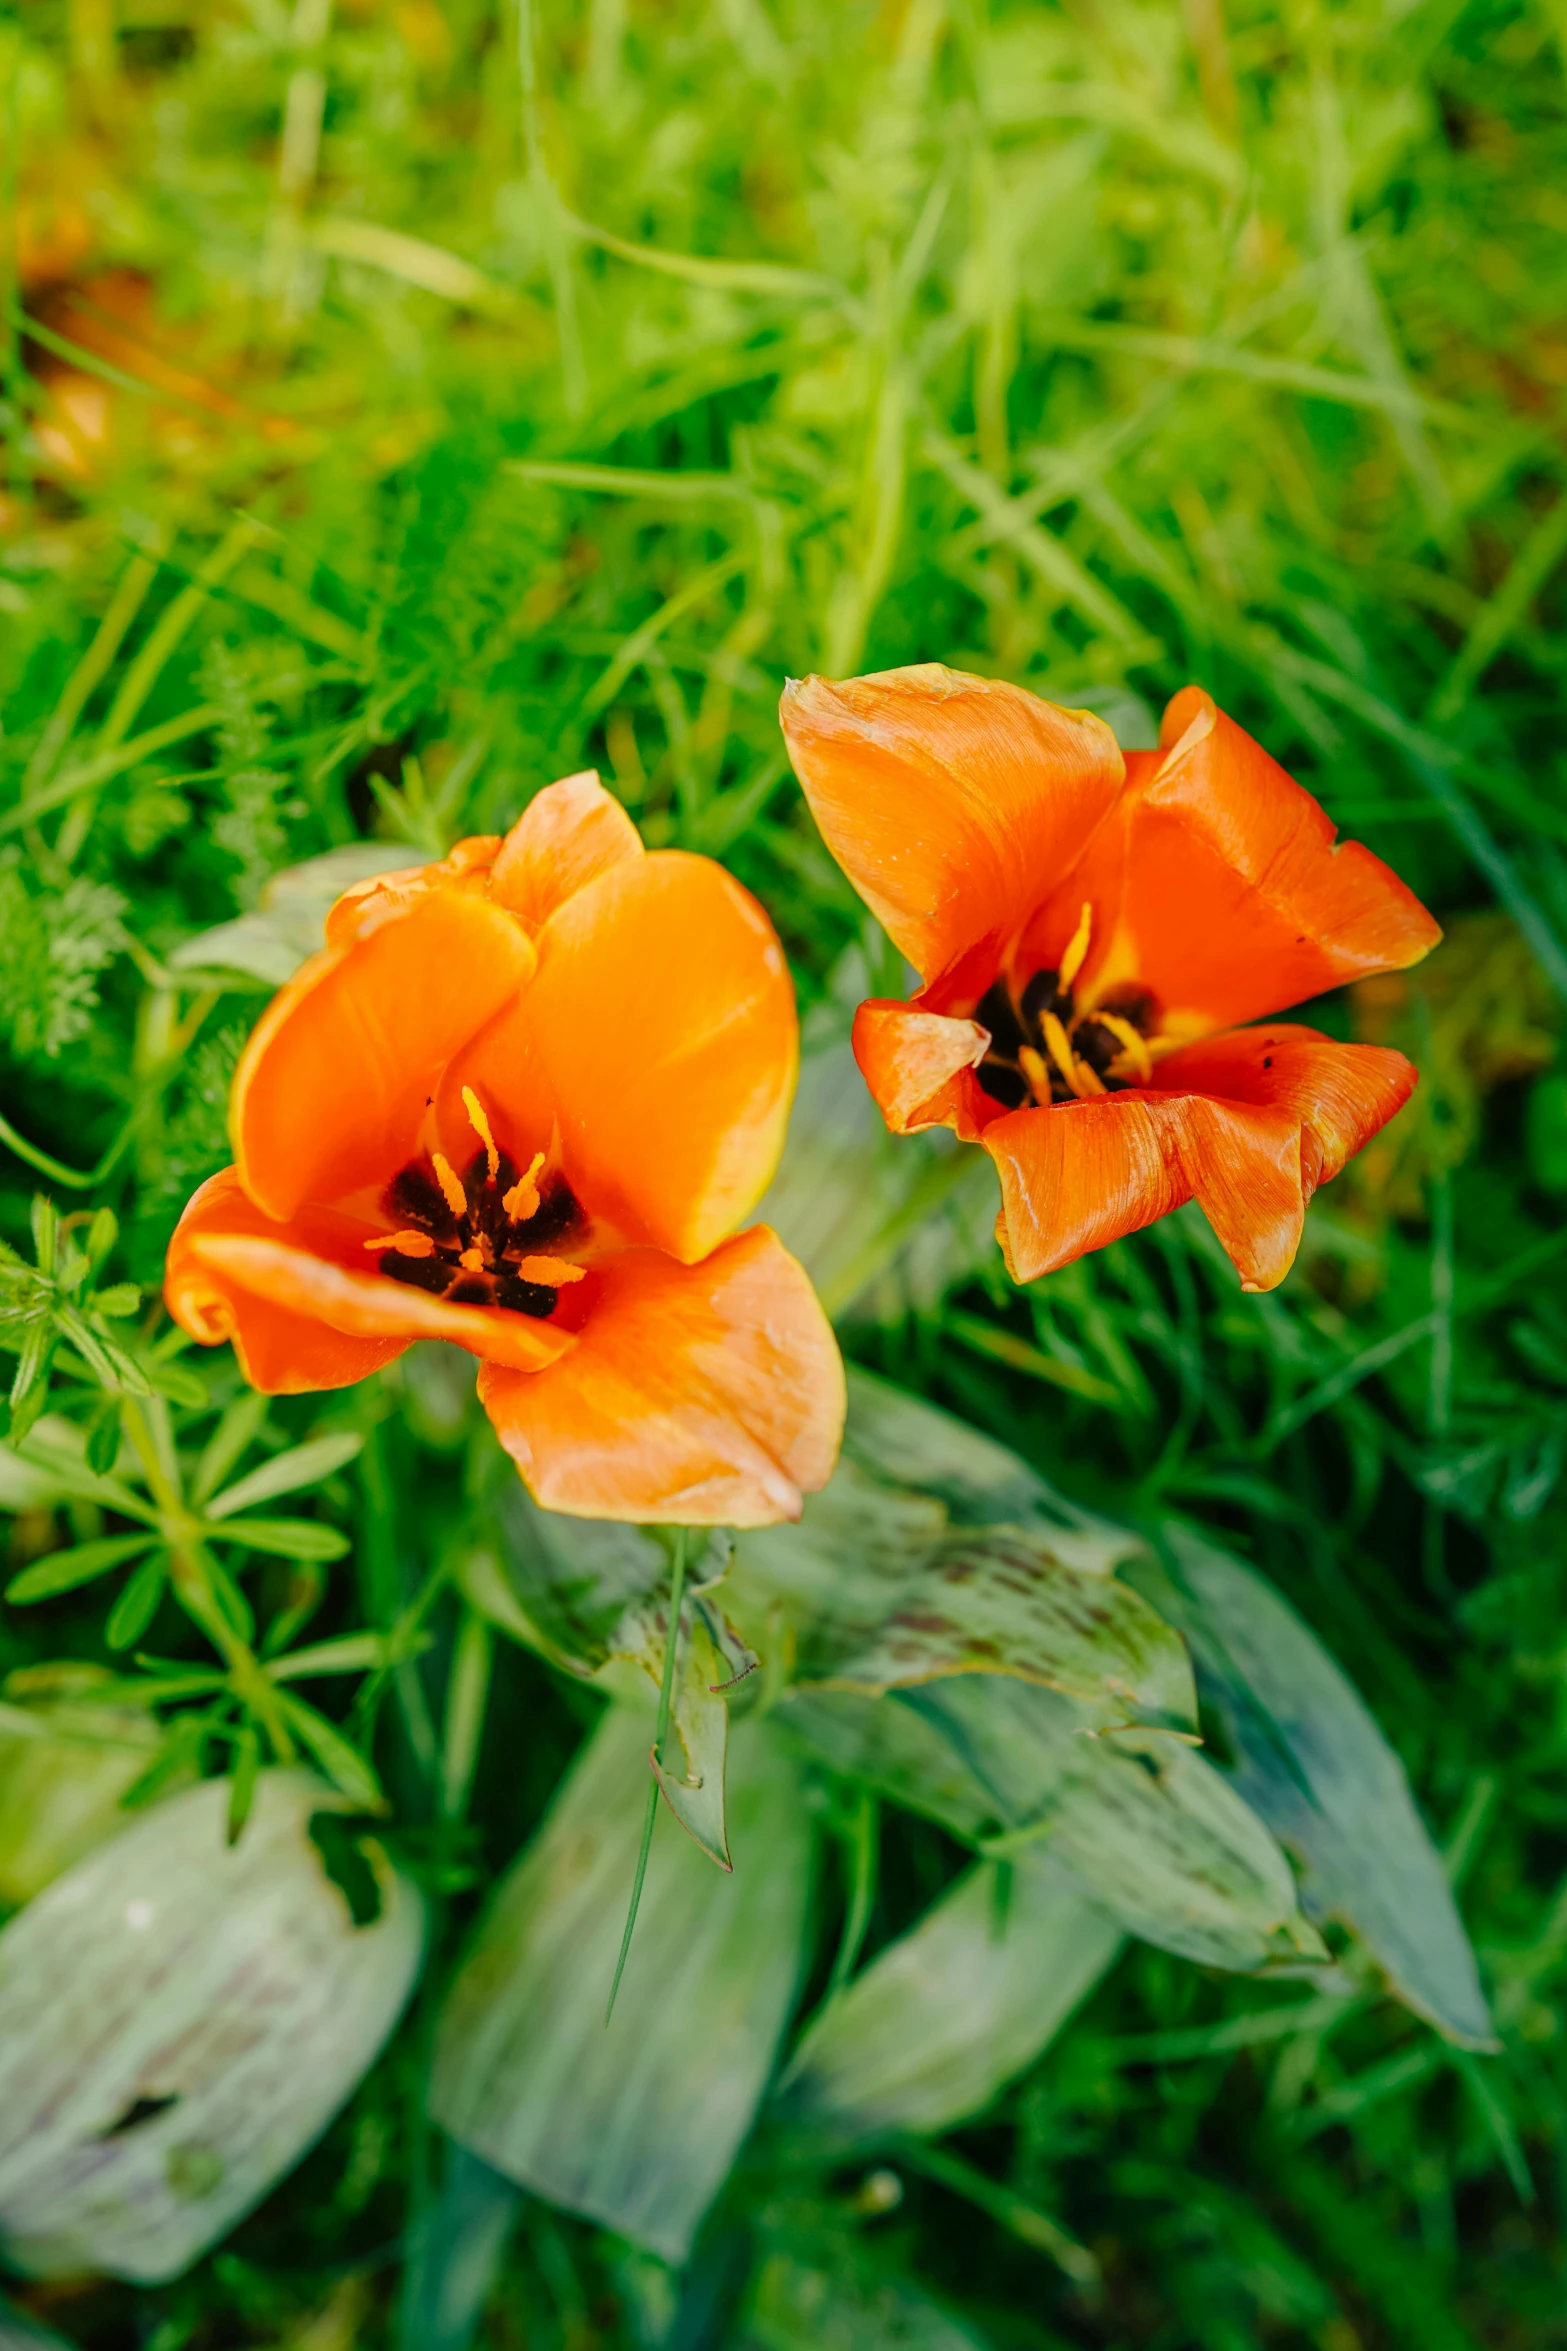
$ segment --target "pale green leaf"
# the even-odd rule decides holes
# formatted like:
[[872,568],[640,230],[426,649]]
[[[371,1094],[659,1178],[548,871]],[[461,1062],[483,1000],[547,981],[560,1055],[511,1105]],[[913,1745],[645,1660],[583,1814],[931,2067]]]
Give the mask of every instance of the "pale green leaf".
[[304,1561],[328,1562],[344,1556],[350,1547],[349,1539],[341,1530],[319,1521],[286,1519],[238,1518],[203,1525],[199,1531],[208,1540],[233,1544],[270,1555]]
[[274,874],[265,886],[258,910],[191,937],[174,949],[167,961],[178,972],[238,973],[274,988],[286,983],[305,960],[324,946],[326,916],[336,899],[357,882],[429,862],[422,853],[386,843],[352,843]]
[[12,1578],[5,1590],[5,1597],[11,1604],[27,1604],[47,1599],[85,1584],[146,1550],[157,1538],[149,1532],[95,1539],[45,1556]]
[[353,1460],[364,1447],[363,1433],[343,1432],[315,1439],[277,1455],[213,1497],[205,1506],[208,1520],[222,1520],[289,1493],[321,1483]]
[[236,1846],[227,1844],[228,1784],[210,1780],[156,1805],[42,1893],[0,1935],[0,2221],[10,2261],[29,2274],[51,2276],[100,2271],[148,2284],[176,2276],[233,2227],[313,2143],[367,2069],[399,2015],[419,1964],[423,1905],[413,1885],[373,1855],[383,1906],[375,1924],[355,1929],[306,1832],[310,1815],[335,1799],[308,1773],[263,1773],[251,1819]]
[[887,1947],[831,2005],[802,2040],[786,2078],[781,2103],[786,2118],[819,2138],[853,2143],[897,2132],[937,2133],[984,2109],[1004,2084],[1034,2060],[1110,1965],[1122,1943],[1119,1925],[1086,1897],[1081,1881],[1037,1847],[1023,1849],[1012,1863],[981,1863],[967,1873],[908,1933]]
[[650,1710],[612,1707],[575,1765],[534,1843],[502,1886],[450,1995],[440,2029],[430,2101],[437,2120],[460,2142],[533,2193],[595,2218],[673,2262],[683,2262],[699,2221],[725,2177],[764,2090],[802,1962],[812,1843],[797,1766],[766,1724],[742,1723],[733,1729],[729,1799],[735,1873],[725,1878],[674,1824],[659,1821],[630,1957],[609,2027],[604,2020],[637,1852],[652,1723]]

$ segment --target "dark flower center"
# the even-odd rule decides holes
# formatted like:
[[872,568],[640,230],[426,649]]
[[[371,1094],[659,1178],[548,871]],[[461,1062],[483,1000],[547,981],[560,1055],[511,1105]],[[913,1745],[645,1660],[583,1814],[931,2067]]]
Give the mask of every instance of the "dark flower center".
[[1078,1013],[1072,988],[1055,969],[1040,969],[1016,993],[999,977],[975,1006],[972,1017],[990,1032],[991,1044],[975,1073],[984,1092],[1009,1108],[1068,1101],[1148,1083],[1150,1065],[1141,1041],[1155,1034],[1157,1008],[1151,994],[1138,988],[1120,988],[1098,1005]]
[[498,1306],[542,1320],[554,1313],[562,1288],[583,1278],[580,1267],[545,1253],[581,1226],[581,1209],[567,1182],[559,1174],[539,1178],[539,1160],[524,1174],[506,1152],[489,1145],[477,1151],[460,1177],[438,1152],[408,1163],[383,1194],[383,1208],[399,1229],[366,1246],[381,1252],[379,1270],[388,1277],[458,1304]]

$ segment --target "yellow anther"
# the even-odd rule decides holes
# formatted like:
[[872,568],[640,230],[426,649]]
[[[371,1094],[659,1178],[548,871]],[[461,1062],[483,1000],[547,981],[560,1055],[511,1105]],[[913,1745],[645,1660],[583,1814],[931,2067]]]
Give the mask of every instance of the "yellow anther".
[[367,1251],[394,1252],[407,1257],[422,1258],[432,1256],[436,1244],[428,1234],[414,1230],[403,1230],[387,1236],[378,1236],[361,1244]]
[[1078,1098],[1085,1099],[1104,1094],[1107,1090],[1095,1071],[1073,1052],[1066,1032],[1056,1013],[1047,1012],[1041,1015],[1041,1028],[1052,1059],[1067,1084]]
[[517,1266],[517,1273],[524,1282],[554,1288],[570,1285],[585,1278],[585,1269],[561,1259],[540,1255],[522,1257]]
[[1090,903],[1084,902],[1079,924],[1061,960],[1058,973],[1058,986],[1063,990],[1072,986],[1086,958],[1092,934],[1092,908]]
[[528,1169],[503,1197],[502,1205],[509,1218],[517,1222],[525,1222],[539,1211],[540,1197],[537,1179],[545,1161],[545,1153],[541,1151],[536,1153]]
[[1018,1057],[1019,1065],[1037,1104],[1048,1105],[1051,1100],[1051,1084],[1049,1067],[1043,1057],[1033,1048],[1025,1044],[1019,1048]]
[[491,1180],[495,1180],[499,1170],[499,1154],[486,1113],[475,1091],[466,1085],[462,1090],[462,1098],[470,1120],[486,1151],[488,1163],[488,1174]]
[[461,1266],[470,1272],[480,1272],[484,1270],[484,1257],[478,1246],[471,1246],[462,1252],[458,1261]]
[[432,1153],[432,1167],[441,1190],[454,1216],[461,1217],[467,1213],[468,1203],[463,1184],[444,1156],[439,1151]]
[[1131,1062],[1142,1083],[1147,1084],[1152,1076],[1152,1064],[1146,1041],[1131,1023],[1119,1015],[1100,1009],[1093,1014],[1093,1019],[1112,1034],[1122,1046],[1125,1055]]
[[1041,1016],[1041,1028],[1047,1050],[1062,1077],[1069,1085],[1073,1084],[1074,1057],[1067,1034],[1059,1018],[1054,1012],[1046,1011]]

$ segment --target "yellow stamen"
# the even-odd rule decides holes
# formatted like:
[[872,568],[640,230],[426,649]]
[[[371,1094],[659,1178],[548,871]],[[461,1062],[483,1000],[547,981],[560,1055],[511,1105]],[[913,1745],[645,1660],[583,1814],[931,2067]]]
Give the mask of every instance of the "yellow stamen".
[[1092,908],[1090,903],[1084,902],[1078,927],[1063,956],[1058,970],[1058,984],[1063,991],[1072,986],[1086,958],[1092,933]]
[[1070,1085],[1074,1084],[1073,1072],[1074,1058],[1067,1034],[1059,1018],[1054,1012],[1046,1011],[1041,1016],[1041,1027],[1048,1053],[1065,1081]]
[[529,1167],[503,1198],[502,1205],[508,1217],[517,1222],[525,1222],[538,1212],[540,1197],[537,1178],[545,1162],[545,1152],[539,1151],[535,1155]]
[[454,1216],[461,1217],[467,1213],[468,1204],[463,1184],[443,1155],[439,1151],[432,1153],[432,1167],[441,1190]]
[[1071,1082],[1079,1098],[1085,1099],[1107,1095],[1108,1088],[1090,1064],[1080,1057],[1075,1057]]
[[429,1235],[415,1230],[403,1230],[388,1236],[378,1236],[361,1244],[367,1251],[394,1252],[411,1258],[426,1258],[434,1253],[435,1243]]
[[1121,1043],[1125,1057],[1131,1061],[1140,1080],[1146,1085],[1152,1075],[1152,1064],[1146,1041],[1131,1023],[1119,1015],[1099,1009],[1091,1016]]
[[458,1261],[461,1266],[470,1272],[480,1272],[484,1270],[484,1257],[478,1246],[472,1246],[462,1252]]
[[1038,1104],[1049,1106],[1051,1099],[1051,1086],[1049,1068],[1043,1057],[1033,1048],[1025,1044],[1019,1048],[1018,1057],[1019,1065]]
[[489,1178],[494,1181],[499,1172],[499,1155],[485,1110],[474,1090],[465,1086],[462,1090],[462,1098],[470,1120],[487,1153]]
[[517,1266],[517,1274],[526,1282],[553,1288],[569,1285],[584,1279],[586,1269],[557,1258],[539,1255],[522,1257]]

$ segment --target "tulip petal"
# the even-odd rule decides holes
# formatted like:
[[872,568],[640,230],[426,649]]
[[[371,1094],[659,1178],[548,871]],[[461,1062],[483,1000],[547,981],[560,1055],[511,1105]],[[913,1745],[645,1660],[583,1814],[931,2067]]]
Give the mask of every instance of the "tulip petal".
[[597,1295],[575,1351],[535,1377],[485,1366],[480,1375],[480,1398],[535,1498],[544,1506],[584,1517],[750,1527],[798,1517],[803,1494],[825,1484],[836,1456],[845,1410],[844,1373],[829,1324],[803,1270],[767,1228],[759,1226],[726,1242],[701,1264],[687,1268],[653,1251],[633,1251],[603,1266]]
[[280,1229],[246,1198],[235,1170],[229,1167],[205,1183],[188,1203],[168,1249],[164,1292],[169,1311],[180,1327],[205,1345],[232,1341],[244,1376],[252,1387],[269,1394],[307,1392],[351,1385],[398,1357],[413,1336],[350,1336],[273,1298],[240,1286],[202,1258],[201,1245],[210,1235],[276,1235]]
[[1026,1282],[1146,1225],[1196,1197],[1248,1290],[1271,1290],[1285,1277],[1298,1249],[1306,1205],[1318,1184],[1330,1179],[1408,1099],[1416,1074],[1402,1055],[1380,1048],[1340,1044],[1304,1027],[1271,1025],[1204,1040],[1160,1064],[1158,1091],[1125,1090],[1089,1101],[1010,1113],[987,1128],[983,1140],[1001,1179],[1003,1243],[1014,1278]]
[[644,855],[642,840],[632,819],[591,770],[560,780],[538,793],[503,842],[490,875],[490,896],[518,916],[530,931],[536,931],[566,899],[614,865]]
[[900,1135],[947,1123],[963,1140],[976,1140],[988,1124],[1005,1113],[1004,1105],[986,1094],[974,1075],[974,1067],[986,1048],[986,1032],[971,1020],[945,1017],[898,1000],[869,1000],[858,1006],[852,1031],[855,1060],[890,1130]]
[[781,947],[762,908],[723,868],[705,858],[671,850],[617,863],[559,906],[538,936],[539,965],[524,1010],[559,1125],[562,1163],[579,1200],[629,1239],[694,1263],[754,1207],[778,1163],[797,1071],[798,1035],[792,983]]
[[1092,940],[1077,991],[1080,1005],[1131,983],[1154,994],[1167,1033],[1189,1037],[1265,1016],[1352,979],[1413,964],[1438,941],[1440,928],[1397,876],[1362,844],[1336,841],[1336,829],[1320,805],[1199,689],[1190,686],[1174,698],[1166,712],[1160,753],[1129,755],[1127,788],[1117,809],[1032,923],[1016,962],[1030,970],[1057,965],[1086,903],[1093,908]]
[[230,1115],[236,1162],[243,1188],[269,1216],[285,1222],[307,1201],[327,1201],[390,1178],[412,1154],[424,1112],[444,1066],[458,1048],[512,998],[531,970],[534,950],[516,919],[471,888],[448,887],[417,892],[402,901],[389,892],[386,918],[365,924],[359,935],[314,957],[273,1001],[249,1041],[236,1074]]
[[1061,710],[1016,686],[927,664],[840,682],[813,677],[786,686],[780,716],[794,765],[828,847],[888,933],[928,982],[985,941],[997,953],[1025,921],[1116,800],[1123,776],[1123,759],[1110,728],[1089,712]]
[[381,1275],[359,1270],[367,1225],[329,1212],[309,1212],[284,1225],[268,1220],[245,1196],[232,1169],[204,1186],[183,1216],[169,1253],[166,1295],[175,1320],[206,1344],[232,1338],[250,1384],[268,1393],[295,1392],[348,1384],[389,1362],[415,1339],[441,1339],[516,1369],[538,1370],[572,1348],[574,1334],[552,1322],[481,1304],[456,1304]]

